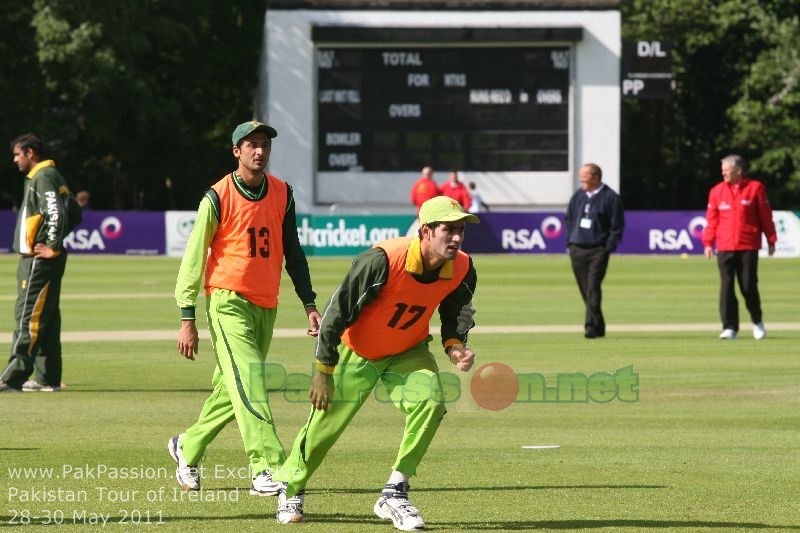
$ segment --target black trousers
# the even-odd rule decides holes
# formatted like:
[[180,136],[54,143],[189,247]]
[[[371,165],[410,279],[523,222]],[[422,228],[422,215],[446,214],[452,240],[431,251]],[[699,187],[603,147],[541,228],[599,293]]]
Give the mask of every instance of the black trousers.
[[605,321],[601,310],[602,294],[601,285],[606,273],[610,255],[603,246],[589,247],[580,247],[570,244],[569,251],[572,269],[585,305],[585,333],[600,336],[605,336]]
[[745,251],[718,252],[717,259],[721,281],[719,310],[723,328],[739,331],[739,310],[734,285],[737,280],[748,311],[754,324],[762,322],[762,312],[758,284],[757,270],[758,266],[758,250],[749,250]]
[[[15,306],[15,329],[12,339],[12,350],[8,365],[0,375],[0,379],[13,387],[20,388],[36,369],[35,379],[41,383],[60,387],[62,372],[61,327],[60,301],[61,283],[67,259],[64,251],[59,256],[51,259],[39,259],[25,256],[20,258],[17,272],[18,294]],[[36,356],[42,356],[38,362]]]

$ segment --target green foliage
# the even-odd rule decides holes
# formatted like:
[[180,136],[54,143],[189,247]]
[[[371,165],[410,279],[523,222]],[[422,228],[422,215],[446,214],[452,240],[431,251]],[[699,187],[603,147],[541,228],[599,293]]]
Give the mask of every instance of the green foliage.
[[760,154],[752,161],[752,171],[771,177],[770,183],[774,184],[773,203],[796,206],[800,200],[800,109],[800,19],[797,15],[779,20],[760,7],[753,25],[753,30],[760,35],[769,46],[759,54],[744,80],[742,96],[729,112],[735,125],[734,142],[750,153]]
[[41,122],[42,106],[48,100],[37,68],[34,36],[28,25],[33,13],[29,2],[18,2],[14,0],[0,0],[0,9],[4,15],[0,17],[0,62],[0,98],[3,120],[0,120],[0,148],[4,151],[0,170],[0,208],[7,208],[13,205],[19,205],[22,199],[22,180],[8,149],[8,143],[19,134],[38,128]]
[[[0,93],[4,119],[0,124],[0,141],[30,130],[46,138],[72,189],[90,189],[95,208],[194,209],[204,189],[232,167],[228,137],[232,125],[252,117],[266,2],[197,0],[189,6],[164,0],[109,2],[98,0],[0,0],[4,16],[0,18]],[[660,39],[672,41],[675,89],[669,101],[622,100],[622,194],[627,208],[696,209],[705,205],[707,191],[719,178],[719,158],[735,151],[751,160],[752,174],[767,183],[776,208],[800,208],[800,22],[800,0],[620,0],[624,39]],[[0,181],[12,185],[0,188],[0,209],[19,204],[19,174],[8,158],[0,168]]]
[[252,104],[258,79],[257,69],[265,4],[261,2],[216,2],[212,0],[193,2],[190,8],[179,3],[156,0],[125,3],[90,0],[35,0],[31,8],[8,6],[17,22],[8,29],[31,38],[12,43],[9,55],[14,55],[36,78],[25,82],[31,94],[20,97],[37,109],[34,116],[2,125],[2,131],[9,139],[22,132],[15,129],[26,123],[53,145],[57,163],[74,189],[89,188],[95,207],[148,209],[195,208],[204,189],[230,169],[233,163],[228,138],[232,125],[253,117]]
[[627,208],[691,209],[705,206],[708,188],[719,179],[719,159],[730,153],[739,153],[751,160],[751,174],[768,184],[774,205],[783,209],[796,208],[800,203],[798,180],[798,130],[800,123],[798,108],[798,17],[800,2],[795,0],[622,0],[623,38],[638,39],[664,39],[672,42],[675,89],[669,101],[643,101],[623,100],[622,165],[622,194]]
[[98,42],[103,36],[101,23],[82,22],[73,29],[67,20],[58,17],[46,0],[36,0],[34,5],[35,14],[30,25],[34,26],[38,48],[38,60],[46,81],[47,88],[56,93],[57,99],[66,102],[75,101],[79,102],[87,97],[100,82],[110,82],[115,74],[116,61],[113,52],[107,48],[98,48]]

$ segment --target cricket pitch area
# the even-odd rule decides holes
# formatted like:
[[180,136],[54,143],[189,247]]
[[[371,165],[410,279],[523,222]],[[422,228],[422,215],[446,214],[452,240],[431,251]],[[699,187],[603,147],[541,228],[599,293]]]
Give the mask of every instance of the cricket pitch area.
[[[718,306],[719,279],[716,263],[699,256],[612,256],[603,290],[607,337],[587,341],[582,334],[583,306],[566,256],[480,256],[473,257],[478,274],[476,326],[469,339],[477,354],[477,366],[500,362],[519,376],[519,392],[503,410],[481,409],[471,396],[478,371],[459,376],[461,395],[451,406],[412,483],[410,496],[432,531],[747,531],[800,529],[800,451],[798,445],[800,426],[800,259],[761,259],[759,277],[767,339],[755,341],[740,297],[741,332],[736,342],[719,341]],[[395,531],[391,524],[372,515],[372,507],[393,463],[402,432],[403,414],[377,397],[366,402],[310,482],[305,505],[306,523],[287,527],[275,522],[277,499],[251,496],[247,463],[235,422],[223,431],[205,453],[202,493],[182,493],[174,480],[175,465],[166,451],[167,440],[194,422],[208,393],[215,360],[206,334],[202,336],[197,362],[184,361],[174,346],[180,318],[172,296],[179,260],[168,257],[70,256],[61,294],[65,389],[59,393],[0,394],[7,422],[0,447],[0,526],[24,530],[156,528],[160,531]],[[306,319],[289,281],[285,280],[269,361],[296,376],[311,374],[314,341],[305,335]],[[268,395],[279,437],[288,451],[310,412],[302,390],[273,390]],[[0,349],[9,353],[15,293],[16,257],[0,255]],[[308,261],[321,309],[347,269],[351,258],[313,258]],[[608,379],[629,368],[636,377],[635,387],[608,396]],[[598,390],[557,390],[560,376],[585,376]],[[531,392],[532,375],[556,392],[541,399]],[[438,360],[443,372],[456,374],[442,354]],[[206,331],[202,315],[197,328]],[[437,323],[431,328],[438,344]]]

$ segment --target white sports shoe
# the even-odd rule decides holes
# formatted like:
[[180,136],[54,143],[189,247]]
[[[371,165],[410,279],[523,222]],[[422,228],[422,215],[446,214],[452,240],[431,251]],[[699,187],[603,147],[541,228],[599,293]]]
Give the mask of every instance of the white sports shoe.
[[303,507],[305,490],[301,490],[291,498],[286,499],[285,489],[285,485],[281,483],[281,489],[278,495],[278,506],[276,514],[277,522],[285,524],[300,523],[304,521]]
[[719,338],[722,340],[735,340],[737,336],[737,333],[732,329],[724,329],[720,335]]
[[184,491],[191,491],[200,490],[200,478],[198,469],[196,465],[188,465],[183,455],[182,450],[179,445],[179,435],[171,438],[168,443],[168,449],[172,459],[179,465],[176,469],[176,479]]
[[408,498],[408,490],[410,487],[408,483],[401,482],[397,484],[386,484],[380,496],[376,502],[373,509],[375,514],[382,519],[391,520],[397,529],[405,531],[423,530],[425,527],[424,521],[419,512],[411,503]]
[[261,474],[257,475],[252,481],[252,487],[250,491],[250,495],[263,496],[274,496],[279,494],[283,488],[284,484],[281,482],[273,480],[270,470],[264,470]]
[[758,323],[753,325],[753,336],[756,340],[760,340],[765,338],[767,334],[765,327],[762,321]]
[[40,383],[34,380],[29,380],[22,384],[22,392],[61,392],[61,386],[54,386],[46,384]]

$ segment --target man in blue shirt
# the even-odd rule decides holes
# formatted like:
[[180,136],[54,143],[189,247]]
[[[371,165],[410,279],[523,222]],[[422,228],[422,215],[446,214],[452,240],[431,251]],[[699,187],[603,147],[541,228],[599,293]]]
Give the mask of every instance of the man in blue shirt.
[[567,242],[573,271],[586,307],[584,329],[585,337],[591,339],[605,336],[605,324],[601,308],[602,293],[601,284],[605,276],[610,255],[621,241],[624,227],[624,214],[621,199],[617,193],[602,183],[602,171],[599,166],[593,163],[587,163],[580,168],[579,175],[581,188],[575,192],[570,201],[565,217],[565,225],[567,232]]

